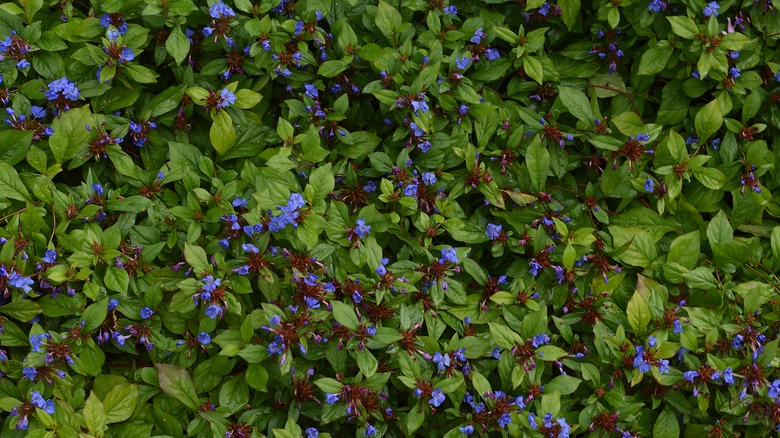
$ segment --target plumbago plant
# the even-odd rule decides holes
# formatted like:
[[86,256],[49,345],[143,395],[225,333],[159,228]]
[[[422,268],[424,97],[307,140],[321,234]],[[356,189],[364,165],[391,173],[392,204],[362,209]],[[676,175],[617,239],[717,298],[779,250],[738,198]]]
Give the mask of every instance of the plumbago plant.
[[0,133],[0,398],[3,437],[300,436],[617,436],[765,436],[780,423],[780,373],[777,368],[780,243],[777,152],[770,145],[780,128],[780,15],[772,1],[506,1],[237,0],[226,3],[185,0],[23,1],[0,3],[0,98],[6,114]]

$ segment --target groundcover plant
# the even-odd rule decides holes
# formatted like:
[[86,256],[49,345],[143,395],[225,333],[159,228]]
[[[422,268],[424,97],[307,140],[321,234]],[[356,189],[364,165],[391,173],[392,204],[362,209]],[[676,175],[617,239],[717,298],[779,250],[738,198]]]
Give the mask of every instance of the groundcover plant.
[[767,0],[724,1],[436,0],[236,0],[225,3],[187,0],[21,0],[0,3],[0,97],[5,113],[0,133],[0,404],[3,437],[325,437],[330,436],[719,437],[772,435],[780,422],[780,374],[777,369],[780,240],[777,157],[771,141],[780,127],[780,3]]

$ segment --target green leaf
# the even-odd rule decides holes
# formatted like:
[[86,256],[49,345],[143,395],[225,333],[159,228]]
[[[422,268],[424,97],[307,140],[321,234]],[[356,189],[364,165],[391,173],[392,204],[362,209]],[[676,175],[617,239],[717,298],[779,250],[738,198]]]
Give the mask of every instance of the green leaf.
[[269,379],[269,376],[267,371],[261,363],[250,363],[247,368],[246,376],[245,376],[247,384],[252,388],[258,391],[265,392],[267,391],[267,383]]
[[84,418],[87,428],[92,435],[96,435],[102,432],[106,425],[106,412],[104,406],[94,391],[92,391],[86,401],[83,411]]
[[545,345],[537,349],[537,354],[543,361],[550,362],[559,360],[563,357],[569,354],[564,350],[559,347],[552,345]]
[[523,67],[527,75],[532,79],[542,85],[544,74],[544,70],[541,63],[534,57],[529,55],[525,55],[527,56],[523,56]]
[[508,327],[503,325],[491,322],[489,325],[491,337],[495,344],[505,349],[512,349],[514,346],[523,342],[522,338]]
[[698,135],[699,143],[702,144],[714,134],[718,131],[723,123],[723,118],[720,107],[719,100],[713,100],[700,109],[695,118],[695,127]]
[[111,424],[125,421],[132,415],[139,400],[139,384],[123,383],[112,388],[104,398],[103,403],[106,414],[106,423]]
[[231,412],[237,412],[246,406],[249,401],[249,387],[244,379],[239,376],[235,376],[223,383],[219,392],[219,405],[226,408]]
[[558,392],[562,395],[568,395],[574,393],[577,389],[582,381],[581,379],[567,375],[559,375],[544,385],[544,390],[547,392]]
[[657,257],[657,250],[655,241],[649,233],[641,229],[635,228],[629,228],[614,226],[609,226],[609,230],[613,237],[615,249],[621,248],[628,244],[628,247],[619,256],[620,260],[632,266],[648,267]]
[[679,236],[672,241],[667,258],[668,261],[675,262],[691,270],[697,263],[700,252],[700,235],[699,231],[694,231],[689,233]]
[[33,131],[8,130],[0,131],[0,162],[13,166],[25,159],[32,143]]
[[181,64],[187,56],[190,50],[190,43],[186,36],[182,31],[180,26],[174,26],[166,42],[165,46],[167,51],[174,59],[177,65]]
[[241,89],[236,92],[236,101],[235,106],[244,109],[250,109],[254,107],[259,104],[262,99],[262,95],[254,91],[247,89]]
[[570,32],[578,20],[580,14],[581,4],[580,0],[559,0],[558,5],[561,9],[561,19],[568,29]]
[[228,151],[235,141],[236,137],[236,131],[230,116],[226,111],[217,111],[214,116],[212,125],[209,134],[210,141],[220,155]]
[[378,364],[377,360],[370,351],[366,347],[362,350],[358,351],[357,356],[357,363],[359,368],[367,378],[373,376],[376,372],[378,368]]
[[335,179],[333,175],[331,162],[318,167],[311,173],[309,180],[309,185],[314,189],[314,199],[325,199],[332,192],[335,187]]
[[52,122],[53,133],[49,139],[49,144],[56,163],[63,163],[71,159],[81,150],[87,147],[90,141],[91,134],[85,127],[94,125],[93,117],[88,104],[78,108],[73,108],[63,113]]
[[538,192],[544,191],[547,177],[549,173],[551,161],[550,154],[546,147],[540,142],[537,136],[528,147],[526,154],[526,162],[531,180],[532,188]]
[[678,421],[675,415],[670,408],[665,408],[661,413],[655,423],[653,430],[652,436],[658,438],[678,438],[680,435],[680,429]]
[[710,245],[727,245],[733,241],[733,229],[726,215],[723,210],[720,210],[710,222],[707,228],[707,235]]
[[189,373],[183,368],[177,365],[165,364],[155,364],[158,371],[158,377],[160,388],[167,394],[173,397],[192,410],[197,410],[199,402],[194,386]]
[[194,269],[196,274],[200,274],[209,270],[210,266],[207,255],[204,249],[198,246],[190,245],[189,243],[185,243],[184,253],[186,262]]
[[83,324],[82,329],[86,332],[90,332],[98,328],[104,321],[106,316],[109,299],[106,298],[93,304],[86,308],[81,317]]
[[321,64],[317,71],[317,75],[322,76],[327,78],[331,78],[336,76],[346,70],[349,64],[343,61],[339,60],[328,60]]
[[377,26],[385,37],[391,42],[395,44],[396,42],[396,33],[402,22],[402,16],[395,8],[383,0],[380,0],[378,4],[378,8],[375,21]]
[[559,97],[564,106],[568,109],[571,114],[588,126],[592,126],[596,117],[590,106],[590,102],[584,93],[574,88],[563,86],[559,86]]
[[690,17],[684,16],[671,16],[666,18],[670,23],[672,27],[672,31],[677,35],[683,38],[688,39],[694,39],[696,35],[699,31],[694,21]]
[[333,316],[336,321],[353,331],[358,329],[359,325],[359,322],[352,306],[339,301],[333,301],[331,303],[333,310]]
[[9,164],[4,162],[0,162],[0,200],[6,200],[13,199],[21,201],[31,201],[32,199],[27,189],[22,183],[16,170]]
[[0,313],[22,322],[27,322],[33,319],[36,315],[41,314],[43,310],[39,304],[35,302],[27,300],[20,300],[16,301],[13,301],[4,305],[0,306]]
[[673,47],[654,47],[644,52],[641,58],[639,68],[637,74],[640,75],[654,75],[661,72],[665,67],[673,51]]
[[651,319],[651,314],[647,299],[637,289],[629,301],[626,310],[628,321],[632,328],[635,334],[640,334],[649,323]]
[[129,285],[129,275],[125,270],[114,267],[108,267],[105,274],[104,279],[105,286],[109,289],[126,295]]

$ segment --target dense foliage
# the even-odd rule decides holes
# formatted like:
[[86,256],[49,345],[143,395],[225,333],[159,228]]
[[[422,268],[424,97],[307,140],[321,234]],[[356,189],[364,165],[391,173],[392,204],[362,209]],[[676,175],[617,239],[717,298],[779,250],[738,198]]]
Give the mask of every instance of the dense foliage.
[[3,437],[299,436],[528,436],[765,436],[780,423],[780,376],[777,366],[780,247],[780,174],[770,139],[780,132],[780,65],[777,59],[780,18],[773,0],[718,1],[442,0],[280,0],[210,2],[187,0],[19,0],[0,4],[0,101],[7,112],[0,133],[0,404]]

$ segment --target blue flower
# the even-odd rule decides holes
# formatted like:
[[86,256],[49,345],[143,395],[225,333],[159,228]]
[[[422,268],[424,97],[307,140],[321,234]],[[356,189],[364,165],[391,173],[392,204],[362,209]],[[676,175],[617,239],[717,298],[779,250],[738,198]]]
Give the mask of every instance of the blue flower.
[[734,385],[734,381],[733,372],[731,368],[726,368],[723,372],[722,374],[724,382],[728,384],[729,385]]
[[664,2],[661,0],[652,0],[648,7],[648,8],[651,12],[655,12],[658,13],[665,10],[666,9],[668,5]]
[[487,37],[487,35],[483,30],[483,28],[480,28],[475,31],[474,36],[469,41],[476,44],[480,44],[482,40],[483,39]]
[[693,383],[695,378],[699,376],[699,375],[698,371],[694,370],[690,370],[692,371],[686,371],[683,375],[684,379],[689,382]]
[[236,196],[234,200],[232,202],[232,206],[236,208],[243,207],[247,205],[248,203],[247,199]]
[[446,398],[441,388],[437,388],[432,392],[431,397],[428,403],[433,406],[435,407],[439,407],[446,399]]
[[412,183],[407,185],[404,189],[404,195],[412,197],[416,195],[418,190],[419,186],[420,185]]
[[223,310],[223,309],[216,305],[211,305],[206,309],[205,314],[212,319],[216,319],[217,317],[221,317]]
[[535,416],[533,414],[529,414],[527,418],[530,425],[531,429],[536,430],[538,426],[535,420]]
[[439,264],[443,264],[447,262],[451,262],[452,263],[457,264],[459,260],[458,261],[456,250],[450,247],[441,249],[441,257],[439,260]]
[[470,434],[474,433],[474,428],[472,425],[468,424],[468,425],[460,427],[459,430],[463,433],[467,435],[472,435]]
[[732,67],[729,69],[729,73],[731,77],[735,79],[741,76],[741,70],[736,67]]
[[30,286],[35,283],[31,278],[20,275],[18,272],[14,272],[8,279],[8,284],[14,287],[21,289],[26,293],[30,292],[32,289]]
[[219,109],[233,105],[236,101],[236,95],[227,88],[223,88],[220,92],[220,97],[215,108]]
[[24,367],[22,371],[22,373],[25,377],[31,381],[34,381],[35,377],[37,374],[37,369],[34,367]]
[[457,15],[458,11],[457,7],[453,5],[452,5],[445,7],[443,10],[445,14],[452,15]]
[[120,55],[118,59],[119,63],[122,63],[131,61],[134,59],[135,55],[132,49],[130,48],[126,47],[124,48],[123,48]]
[[737,334],[737,335],[732,342],[732,347],[736,349],[740,349],[741,348],[741,344],[744,339],[744,338],[741,334]]
[[360,238],[364,238],[370,234],[371,225],[366,225],[364,218],[361,218],[356,221],[356,226],[354,227],[354,231]]
[[669,365],[669,361],[665,359],[661,359],[659,360],[659,364],[658,366],[660,374],[668,374],[670,369]]
[[30,393],[30,403],[45,411],[46,413],[50,414],[54,414],[55,410],[55,405],[52,399],[44,399],[39,392],[34,391]]
[[[470,66],[471,62],[470,58],[466,57],[461,58],[457,57],[455,58],[456,66],[456,67],[460,69],[461,70],[465,70]],[[780,76],[780,72],[779,71],[778,76]],[[780,79],[777,81],[780,82]]]
[[495,346],[491,352],[491,356],[496,359],[501,359],[501,354],[502,348],[498,346]]
[[52,250],[48,250],[44,252],[46,253],[42,259],[44,262],[49,263],[55,263],[57,258],[57,254],[56,251]]
[[486,50],[485,54],[488,59],[488,60],[493,61],[500,58],[500,54],[498,50],[494,48],[490,48]]
[[713,1],[709,3],[705,6],[703,10],[703,14],[708,17],[713,16],[713,15],[717,17],[718,15],[719,5],[718,3]]
[[372,325],[372,326],[367,327],[366,331],[369,336],[373,336],[376,335],[377,331],[377,327]]
[[564,418],[558,418],[557,421],[561,429],[558,435],[558,438],[569,438],[571,430],[570,424],[569,426]]
[[549,344],[550,340],[550,339],[549,335],[542,333],[544,334],[539,334],[534,336],[532,341],[532,345],[536,348],[540,347],[541,346]]
[[767,394],[770,398],[778,398],[780,395],[780,380],[774,380],[771,384]]
[[305,429],[306,437],[307,438],[318,438],[319,432],[316,428],[312,427]]
[[114,298],[110,298],[109,300],[108,307],[108,311],[113,311],[120,303],[120,301],[118,299]]
[[675,320],[673,323],[673,334],[681,334],[683,331],[680,320]]
[[54,101],[61,97],[63,97],[69,100],[77,100],[79,96],[80,92],[75,83],[67,79],[67,77],[62,77],[64,78],[56,79],[48,84],[48,89],[45,93],[45,97],[50,101]]
[[154,312],[151,308],[147,307],[143,307],[140,311],[140,317],[143,319],[148,319],[152,317],[154,313]]
[[377,430],[373,425],[369,424],[368,423],[364,432],[364,436],[372,436],[376,434],[377,432]]
[[497,239],[502,231],[502,225],[498,225],[490,223],[489,223],[486,228],[486,236],[492,240],[493,240]]
[[202,332],[198,334],[197,338],[198,342],[204,345],[211,343],[211,339],[210,335],[206,332]]
[[316,87],[316,86],[309,84],[305,84],[304,86],[305,94],[313,99],[317,99],[318,97],[318,91]]
[[451,358],[449,354],[442,355],[440,352],[436,352],[432,358],[432,362],[436,363],[438,369],[442,371],[446,369],[451,363]]
[[530,268],[529,271],[533,276],[537,276],[540,269],[543,269],[543,267],[540,263],[539,265],[538,261],[534,258],[533,257],[529,263]]
[[654,182],[652,178],[648,178],[645,183],[644,186],[644,190],[649,193],[654,193]]
[[428,185],[432,185],[436,183],[437,179],[434,173],[430,172],[423,172],[422,176],[422,180],[424,184]]
[[501,428],[506,428],[507,425],[512,422],[511,415],[507,412],[500,416],[498,420],[498,423]]
[[224,3],[220,1],[211,6],[209,13],[211,17],[215,19],[219,19],[225,17],[234,17],[235,15],[234,11]]
[[325,394],[326,398],[325,401],[330,404],[332,404],[336,403],[339,399],[339,394],[327,393]]

